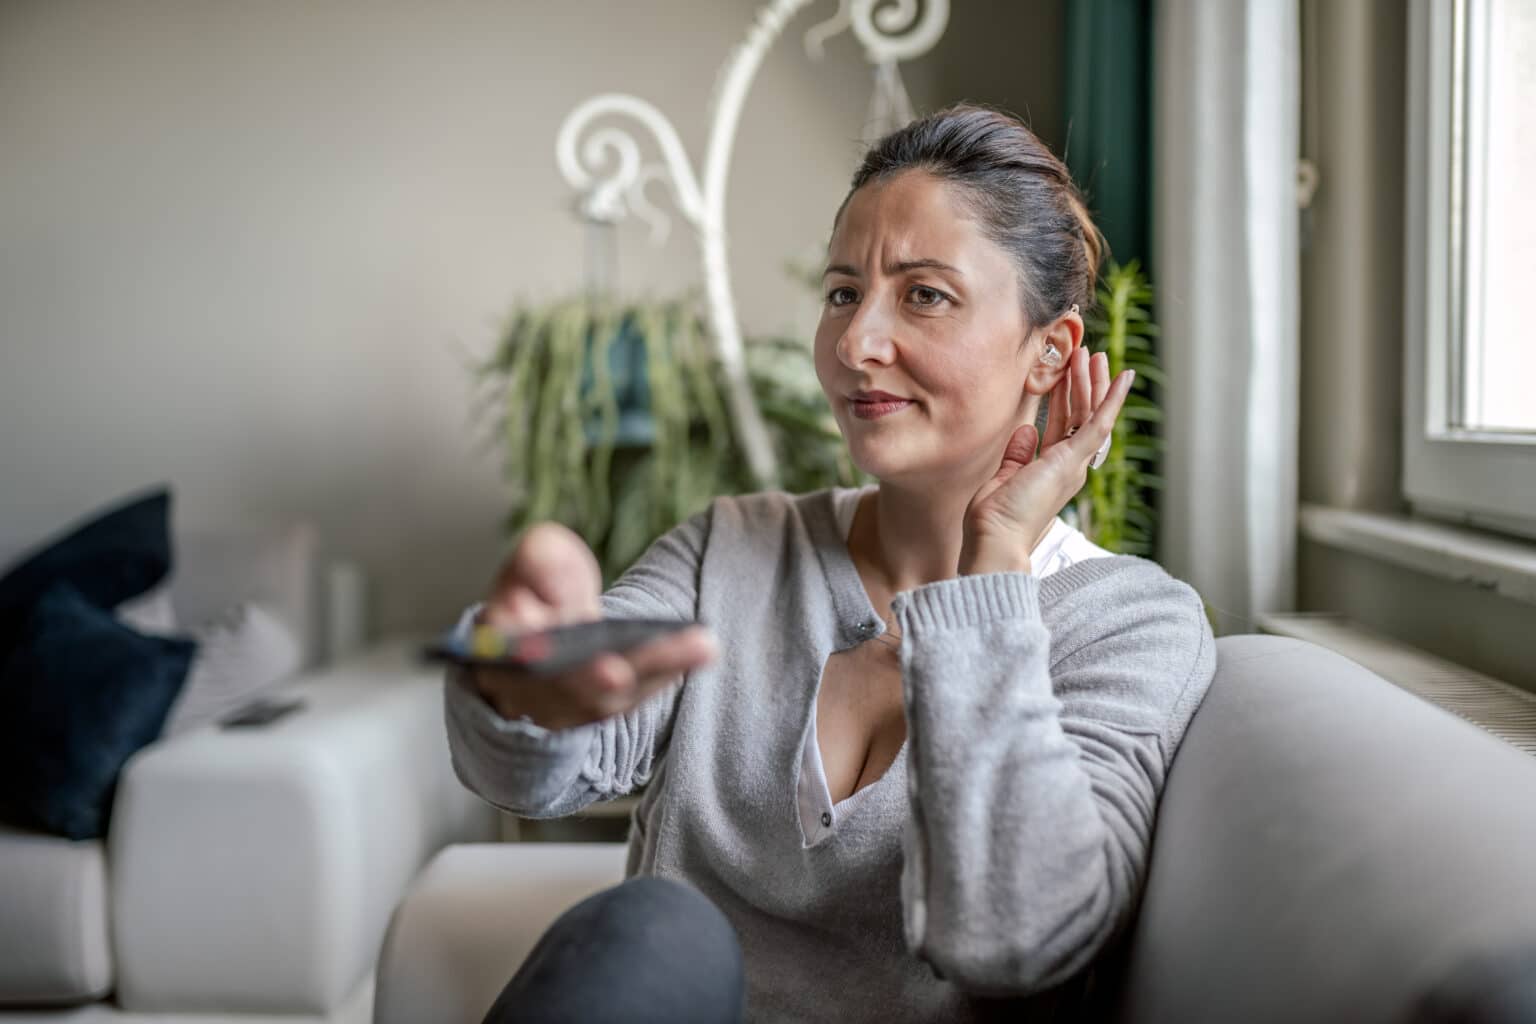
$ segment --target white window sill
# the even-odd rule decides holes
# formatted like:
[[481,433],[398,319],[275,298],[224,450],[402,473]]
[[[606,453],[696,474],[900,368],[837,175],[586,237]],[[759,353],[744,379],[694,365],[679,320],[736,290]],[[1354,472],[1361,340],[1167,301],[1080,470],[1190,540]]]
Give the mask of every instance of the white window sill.
[[1302,536],[1319,543],[1368,556],[1456,582],[1465,583],[1519,601],[1536,603],[1536,544],[1423,519],[1303,503],[1300,509],[1299,526]]

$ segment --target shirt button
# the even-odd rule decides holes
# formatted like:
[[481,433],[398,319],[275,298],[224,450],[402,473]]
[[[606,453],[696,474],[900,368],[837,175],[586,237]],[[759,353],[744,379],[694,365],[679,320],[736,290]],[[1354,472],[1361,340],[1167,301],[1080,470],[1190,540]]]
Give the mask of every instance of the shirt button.
[[823,827],[830,828],[832,824],[832,815],[828,812],[823,812],[821,816],[821,822]]

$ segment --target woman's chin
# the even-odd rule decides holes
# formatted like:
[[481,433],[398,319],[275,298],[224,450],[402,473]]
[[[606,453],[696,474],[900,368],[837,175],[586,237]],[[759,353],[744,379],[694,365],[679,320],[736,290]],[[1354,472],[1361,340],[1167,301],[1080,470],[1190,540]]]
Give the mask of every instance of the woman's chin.
[[912,443],[902,444],[893,439],[877,443],[855,437],[847,446],[851,461],[859,470],[883,483],[929,488],[949,489],[953,487],[980,486],[980,480],[974,480],[979,471],[983,480],[989,474],[981,470],[975,452],[959,452],[951,450],[915,450]]
[[[894,416],[889,427],[882,421],[868,421],[850,417],[839,425],[852,462],[862,472],[881,481],[924,480],[936,475],[942,476],[954,467],[943,450],[935,450],[933,433],[919,423],[896,424]],[[914,410],[897,415],[903,417]]]
[[850,461],[862,472],[881,481],[894,481],[915,475],[921,475],[924,468],[913,459],[910,453],[899,451],[888,445],[849,444]]

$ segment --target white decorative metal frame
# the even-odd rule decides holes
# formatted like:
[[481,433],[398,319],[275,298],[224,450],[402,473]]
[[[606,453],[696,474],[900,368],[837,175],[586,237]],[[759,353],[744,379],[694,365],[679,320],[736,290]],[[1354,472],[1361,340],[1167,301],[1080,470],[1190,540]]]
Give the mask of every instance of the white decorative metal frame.
[[[774,0],[760,9],[744,41],[729,55],[717,79],[702,177],[697,177],[672,123],[652,104],[628,94],[611,93],[594,96],[577,106],[564,120],[557,139],[557,158],[562,175],[581,194],[580,213],[593,221],[613,223],[633,213],[650,223],[652,241],[664,241],[671,225],[665,215],[645,199],[644,188],[655,177],[669,181],[678,211],[693,227],[699,240],[710,327],[727,385],[727,395],[751,471],[761,487],[777,483],[777,461],[749,382],[729,274],[724,217],[727,170],[742,107],[762,60],[789,20],[815,0]],[[808,30],[803,41],[810,56],[820,59],[823,41],[851,27],[876,71],[877,88],[870,112],[880,120],[905,121],[912,114],[896,70],[897,63],[929,51],[947,27],[949,0],[925,0],[920,13],[917,0],[840,0],[836,15]],[[579,148],[578,141],[595,119],[608,115],[629,116],[648,129],[661,149],[662,163],[643,164],[639,143],[630,133],[611,127],[593,131]],[[599,172],[610,154],[614,165]]]

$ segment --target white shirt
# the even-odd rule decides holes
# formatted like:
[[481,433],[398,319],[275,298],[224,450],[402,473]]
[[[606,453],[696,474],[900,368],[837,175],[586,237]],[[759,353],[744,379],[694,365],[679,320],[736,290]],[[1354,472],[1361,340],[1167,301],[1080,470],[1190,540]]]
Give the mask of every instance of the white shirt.
[[[801,755],[801,767],[797,801],[805,836],[814,839],[835,827],[839,813],[846,811],[873,787],[866,786],[835,805],[832,801],[820,752],[816,719],[816,708],[813,702],[809,724]],[[1113,556],[1111,552],[1095,544],[1082,533],[1057,516],[1046,535],[1031,552],[1031,567],[1034,575],[1044,577],[1064,567],[1086,559]],[[878,488],[877,482],[859,488],[837,488],[834,493],[834,506],[840,533],[847,541],[860,498]]]

